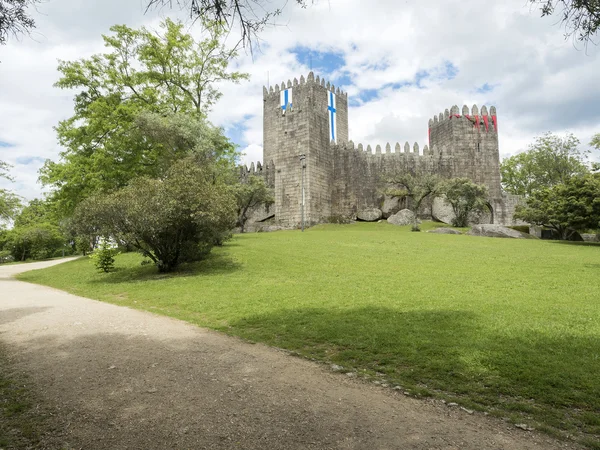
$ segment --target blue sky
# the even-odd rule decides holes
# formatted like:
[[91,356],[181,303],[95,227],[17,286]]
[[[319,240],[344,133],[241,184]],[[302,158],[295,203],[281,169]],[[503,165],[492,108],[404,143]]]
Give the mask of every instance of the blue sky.
[[[426,144],[428,119],[454,105],[494,105],[499,109],[501,158],[524,150],[534,137],[548,131],[559,133],[572,132],[581,139],[583,149],[594,133],[600,132],[599,47],[591,46],[585,52],[565,39],[555,17],[540,19],[539,13],[521,0],[497,2],[466,2],[462,0],[431,0],[427,2],[386,0],[320,0],[304,10],[285,0],[271,0],[272,8],[285,6],[276,26],[268,28],[261,34],[261,49],[253,54],[242,52],[232,67],[250,73],[250,80],[239,85],[221,84],[222,97],[209,117],[214,124],[224,127],[228,136],[241,148],[245,164],[262,159],[262,88],[269,79],[272,84],[307,75],[310,69],[348,93],[350,137],[354,142],[372,146],[398,142]],[[57,160],[61,150],[52,128],[60,121],[71,116],[73,92],[55,89],[57,59],[72,60],[103,51],[101,36],[115,23],[153,27],[167,14],[187,21],[187,14],[168,9],[145,14],[139,0],[106,0],[102,2],[80,2],[75,10],[70,2],[56,1],[42,3],[36,16],[37,34],[0,48],[0,159],[13,164],[14,185],[0,180],[0,187],[10,187],[28,199],[41,195],[42,189],[37,183],[38,171],[46,159]],[[201,29],[188,22],[192,34],[200,37]]]

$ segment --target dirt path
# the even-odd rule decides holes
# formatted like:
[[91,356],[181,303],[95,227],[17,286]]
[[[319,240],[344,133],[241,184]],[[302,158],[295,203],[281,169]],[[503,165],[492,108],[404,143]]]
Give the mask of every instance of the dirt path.
[[332,372],[321,366],[261,345],[255,345],[171,319],[78,297],[59,291],[10,279],[11,274],[58,263],[52,262],[0,267],[0,341],[11,349],[18,367],[31,374],[41,401],[58,411],[62,444],[69,448],[100,449],[488,449],[533,449],[576,448],[534,432],[526,432],[477,413],[473,415],[441,404],[409,398],[396,391],[360,382]]

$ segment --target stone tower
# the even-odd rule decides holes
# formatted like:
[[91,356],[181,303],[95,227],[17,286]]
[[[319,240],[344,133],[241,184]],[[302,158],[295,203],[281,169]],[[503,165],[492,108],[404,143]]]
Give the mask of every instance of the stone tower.
[[[329,83],[310,72],[307,78],[302,77],[263,90],[264,112],[263,162],[275,167],[274,181],[275,191],[274,213],[278,223],[288,227],[296,227],[301,223],[302,205],[302,186],[304,186],[304,218],[307,225],[322,222],[332,215],[332,188],[334,163],[330,145],[332,141],[340,144],[348,142],[348,96]],[[301,155],[305,155],[305,160],[301,160]]]
[[[498,123],[495,107],[491,107],[489,113],[487,107],[483,106],[480,112],[477,106],[473,106],[470,111],[467,106],[463,106],[461,114],[457,105],[429,121],[429,128],[430,148],[440,153],[440,161],[439,174],[448,177],[466,177],[477,183],[488,186],[489,195],[492,199],[502,197],[501,186],[498,132]],[[445,150],[448,154],[442,155]]]

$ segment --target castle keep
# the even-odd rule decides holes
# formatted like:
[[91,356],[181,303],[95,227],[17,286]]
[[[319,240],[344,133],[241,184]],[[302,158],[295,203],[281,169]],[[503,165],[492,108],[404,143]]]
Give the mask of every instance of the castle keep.
[[275,223],[284,227],[297,227],[301,222],[303,211],[306,224],[325,222],[334,217],[352,218],[360,211],[367,208],[380,207],[383,199],[381,182],[387,176],[408,172],[415,174],[427,172],[438,174],[444,178],[465,177],[488,187],[492,222],[500,224],[511,224],[514,207],[518,202],[518,197],[505,194],[501,191],[499,164],[498,121],[495,108],[462,107],[462,111],[456,106],[429,120],[429,144],[420,149],[418,144],[375,147],[354,144],[348,137],[348,95],[311,72],[306,79],[302,77],[263,90],[264,113],[263,120],[264,139],[263,156],[264,166],[259,163],[249,169],[242,168],[242,178],[252,175],[264,176],[267,184],[274,189],[275,203],[268,210]]

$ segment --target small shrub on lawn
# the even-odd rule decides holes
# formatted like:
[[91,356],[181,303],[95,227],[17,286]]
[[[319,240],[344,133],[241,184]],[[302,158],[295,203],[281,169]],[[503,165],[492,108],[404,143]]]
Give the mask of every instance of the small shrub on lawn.
[[102,272],[107,273],[114,270],[115,257],[119,251],[111,245],[108,241],[104,240],[100,245],[98,249],[91,254],[91,257],[97,269]]

